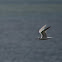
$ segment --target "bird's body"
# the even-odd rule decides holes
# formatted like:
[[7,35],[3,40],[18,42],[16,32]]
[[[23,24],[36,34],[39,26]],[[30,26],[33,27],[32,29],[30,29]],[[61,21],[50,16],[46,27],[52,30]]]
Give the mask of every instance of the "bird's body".
[[53,37],[49,37],[45,38],[39,38],[39,40],[47,40],[52,38]]
[[45,40],[53,38],[51,37],[47,37],[46,30],[47,30],[52,26],[50,26],[46,28],[45,29],[46,25],[44,25],[39,31],[40,35],[41,33],[41,38],[40,36],[39,40]]

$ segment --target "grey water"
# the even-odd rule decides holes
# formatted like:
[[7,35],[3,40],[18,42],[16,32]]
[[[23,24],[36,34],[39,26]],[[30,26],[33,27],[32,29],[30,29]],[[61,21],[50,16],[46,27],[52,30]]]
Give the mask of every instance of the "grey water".
[[[4,2],[0,4],[0,62],[62,62],[62,5],[61,3],[55,4],[57,3],[53,3],[56,1],[52,1],[54,2],[50,4],[46,3],[36,4],[38,3],[29,4],[29,1],[27,4],[25,0],[24,4],[20,3],[22,4],[18,3],[20,4],[13,3],[16,1],[14,1],[9,4],[3,1]],[[54,37],[52,39],[46,40],[40,40],[36,38],[41,36],[40,35],[38,32],[39,29],[44,25],[46,24],[47,26],[51,26],[51,27],[47,32],[48,36]],[[17,0],[16,0],[17,2],[19,1]]]

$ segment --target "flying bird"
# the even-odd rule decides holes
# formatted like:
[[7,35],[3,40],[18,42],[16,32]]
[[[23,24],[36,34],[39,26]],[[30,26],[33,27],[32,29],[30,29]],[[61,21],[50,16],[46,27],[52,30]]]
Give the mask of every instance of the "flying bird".
[[43,27],[39,29],[39,34],[40,32],[41,37],[37,37],[41,40],[45,40],[53,38],[51,37],[47,37],[46,31],[51,27],[52,26],[50,26],[46,28],[45,29],[46,25],[43,26]]

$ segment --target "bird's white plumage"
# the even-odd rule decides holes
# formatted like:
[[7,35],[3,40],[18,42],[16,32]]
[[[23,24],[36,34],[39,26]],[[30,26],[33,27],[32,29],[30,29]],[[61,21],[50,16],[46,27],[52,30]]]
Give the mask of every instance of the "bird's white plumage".
[[38,39],[43,40],[44,40],[52,38],[53,37],[47,37],[46,31],[50,28],[50,26],[46,28],[45,29],[46,25],[45,25],[40,29],[39,30],[40,35],[41,33],[41,37]]
[[39,31],[40,35],[41,33],[44,29],[45,29],[46,25],[44,25]]

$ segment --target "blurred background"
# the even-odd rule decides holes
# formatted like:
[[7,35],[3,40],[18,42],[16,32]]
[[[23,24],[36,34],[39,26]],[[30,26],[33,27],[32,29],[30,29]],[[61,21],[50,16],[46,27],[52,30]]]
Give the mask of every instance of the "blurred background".
[[[62,62],[62,0],[0,0],[0,62]],[[45,40],[39,40],[36,38],[41,36],[40,35],[38,32],[39,29],[44,25],[46,24],[47,26],[51,26],[51,28],[47,31],[48,35],[49,36],[53,37],[53,39]]]

